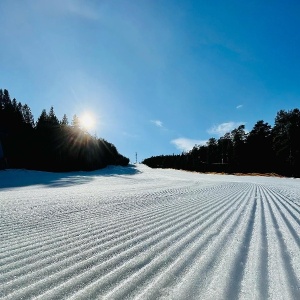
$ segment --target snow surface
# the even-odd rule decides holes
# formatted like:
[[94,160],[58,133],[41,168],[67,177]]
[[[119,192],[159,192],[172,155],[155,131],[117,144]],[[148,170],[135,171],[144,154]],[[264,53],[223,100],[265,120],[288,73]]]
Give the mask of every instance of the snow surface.
[[151,169],[143,165],[126,167],[111,167],[100,171],[57,174],[22,170],[0,171],[0,299],[212,299],[300,299],[300,179],[197,174],[183,171]]

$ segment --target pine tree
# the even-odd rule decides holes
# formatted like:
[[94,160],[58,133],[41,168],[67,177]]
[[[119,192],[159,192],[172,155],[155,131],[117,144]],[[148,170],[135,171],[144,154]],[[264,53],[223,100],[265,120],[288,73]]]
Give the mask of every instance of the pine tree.
[[48,121],[50,126],[54,127],[59,125],[59,121],[55,114],[53,106],[51,106],[48,117]]
[[9,104],[10,106],[11,102],[10,96],[8,90],[4,89],[2,97],[2,104],[5,109]]
[[44,128],[48,126],[48,117],[47,113],[45,109],[43,109],[41,114],[36,123],[36,127],[38,130]]
[[73,117],[72,122],[73,123],[71,123],[74,128],[79,128],[80,126],[80,122],[79,117],[75,114]]
[[31,111],[30,107],[26,104],[22,107],[22,111],[24,120],[25,123],[31,125],[29,126],[34,127],[34,118]]
[[288,111],[280,110],[277,114],[275,120],[275,124],[273,130],[273,146],[276,153],[277,158],[282,162],[292,175],[300,173],[300,147],[299,143],[300,129],[300,111],[298,108]]
[[62,119],[60,123],[61,125],[66,126],[69,124],[68,119],[66,114],[64,114]]

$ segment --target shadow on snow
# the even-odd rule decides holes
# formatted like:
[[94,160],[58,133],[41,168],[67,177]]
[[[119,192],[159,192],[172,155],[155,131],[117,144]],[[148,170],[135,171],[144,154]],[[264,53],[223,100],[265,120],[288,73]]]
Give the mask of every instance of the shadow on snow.
[[0,171],[0,189],[12,188],[28,186],[33,185],[45,185],[51,187],[63,187],[75,185],[88,183],[94,180],[98,177],[121,176],[129,176],[134,175],[140,173],[140,172],[135,165],[129,165],[125,167],[117,166],[109,166],[103,169],[98,170],[94,171],[81,171],[62,173],[55,173],[39,171],[26,170],[12,169],[4,170]]

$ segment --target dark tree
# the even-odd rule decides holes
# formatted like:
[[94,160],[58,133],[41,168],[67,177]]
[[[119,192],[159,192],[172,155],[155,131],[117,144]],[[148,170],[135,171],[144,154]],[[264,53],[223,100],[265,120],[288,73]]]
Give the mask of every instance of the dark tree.
[[62,119],[60,123],[61,125],[66,126],[69,124],[68,119],[66,114],[64,114]]
[[300,113],[299,109],[294,109],[289,111],[280,110],[277,115],[275,119],[275,124],[273,130],[273,147],[278,161],[280,165],[280,169],[284,172],[290,175],[295,176],[300,176],[300,145],[299,141],[300,133]]
[[2,107],[5,108],[10,105],[11,105],[11,101],[10,96],[8,90],[4,89],[3,93],[2,94]]
[[247,155],[248,169],[253,172],[271,172],[274,166],[274,155],[272,147],[272,128],[267,122],[266,124],[262,119],[255,124],[253,128],[250,132],[247,138]]
[[221,161],[223,165],[225,163],[227,164],[231,162],[233,155],[233,144],[230,133],[226,133],[225,135],[218,140],[218,146],[221,157]]
[[38,119],[36,125],[36,129],[39,130],[48,126],[48,117],[47,113],[45,109],[43,109],[41,114]]
[[246,136],[245,129],[245,125],[241,125],[235,129],[231,131],[231,135],[233,146],[232,162],[235,171],[240,172],[243,170],[246,157],[245,156],[245,143],[247,135]]
[[217,140],[214,138],[210,138],[207,143],[207,163],[211,164],[212,163],[216,163],[218,162],[217,153],[218,153],[217,148]]
[[53,106],[51,106],[48,117],[48,120],[49,126],[54,127],[58,127],[59,125],[60,124],[58,119],[55,114]]
[[29,126],[33,128],[34,126],[34,118],[31,111],[30,107],[26,104],[22,107],[23,118],[24,122],[29,125]]

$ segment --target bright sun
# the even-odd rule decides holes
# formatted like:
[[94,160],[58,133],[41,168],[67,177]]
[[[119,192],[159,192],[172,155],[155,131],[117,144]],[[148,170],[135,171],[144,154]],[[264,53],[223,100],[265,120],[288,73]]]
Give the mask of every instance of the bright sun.
[[81,126],[87,130],[92,129],[95,125],[95,120],[93,116],[89,113],[84,113],[80,118],[79,117],[80,121]]

